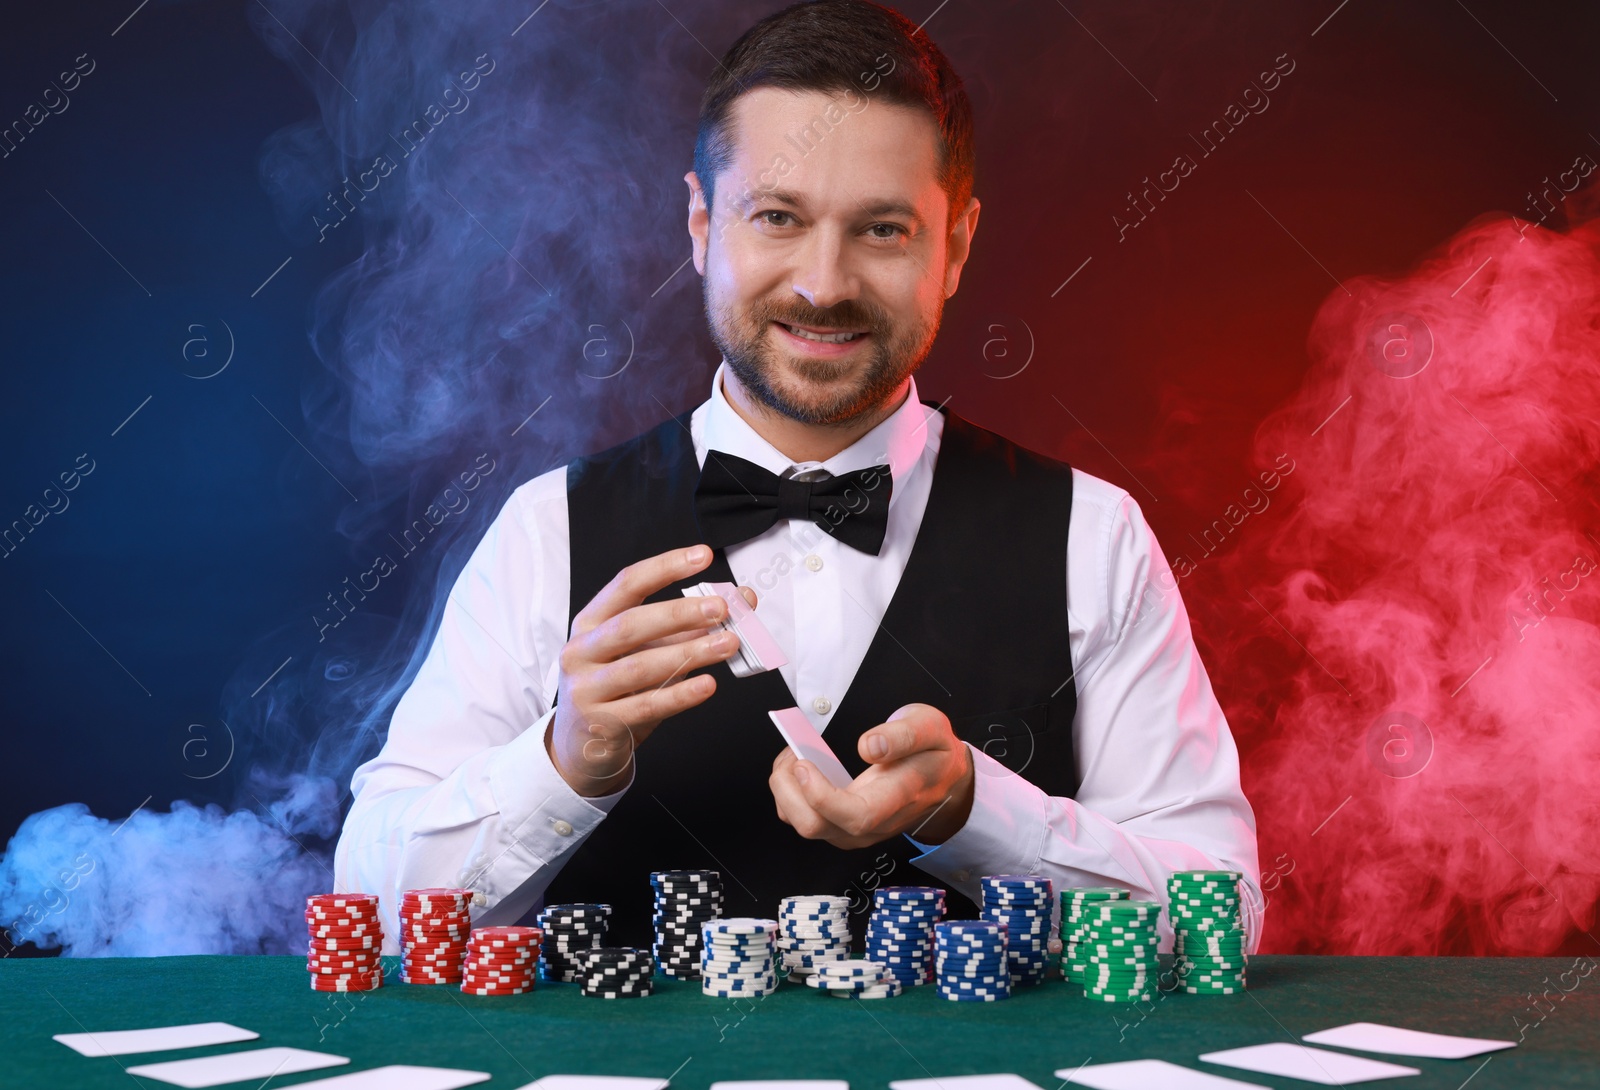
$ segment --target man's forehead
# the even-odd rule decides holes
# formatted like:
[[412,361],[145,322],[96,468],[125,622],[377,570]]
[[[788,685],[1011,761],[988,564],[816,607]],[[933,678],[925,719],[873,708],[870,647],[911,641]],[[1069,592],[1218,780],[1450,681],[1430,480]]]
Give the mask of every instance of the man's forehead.
[[768,200],[801,208],[810,197],[822,198],[843,182],[863,202],[887,212],[895,205],[915,206],[937,198],[938,129],[928,111],[873,99],[854,89],[826,92],[759,87],[735,99],[730,115],[731,158],[721,187],[732,181],[735,194],[743,200]]

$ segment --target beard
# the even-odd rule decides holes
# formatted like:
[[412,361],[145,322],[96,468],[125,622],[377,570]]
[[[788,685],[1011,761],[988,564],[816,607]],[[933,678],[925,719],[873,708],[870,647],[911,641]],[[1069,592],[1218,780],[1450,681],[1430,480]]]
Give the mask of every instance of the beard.
[[[709,279],[703,281],[704,306],[712,338],[740,383],[762,405],[797,422],[814,425],[844,425],[880,407],[927,358],[941,321],[943,297],[930,317],[909,327],[895,327],[878,308],[859,300],[846,300],[826,309],[813,308],[797,296],[792,303],[755,302],[746,314],[712,298]],[[773,343],[772,321],[798,325],[869,330],[870,335],[864,349],[840,359],[814,359],[793,354]]]

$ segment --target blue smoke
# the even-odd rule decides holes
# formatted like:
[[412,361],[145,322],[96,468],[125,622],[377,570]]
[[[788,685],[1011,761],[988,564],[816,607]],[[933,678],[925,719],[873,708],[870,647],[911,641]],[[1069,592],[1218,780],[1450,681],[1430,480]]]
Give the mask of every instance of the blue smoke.
[[185,744],[197,781],[226,775],[235,788],[234,809],[175,802],[166,814],[143,808],[121,823],[95,817],[80,803],[30,816],[0,859],[0,924],[14,920],[9,936],[79,956],[292,951],[301,940],[299,898],[332,887],[331,857],[353,769],[380,747],[390,712],[423,658],[455,575],[512,488],[542,471],[627,437],[700,400],[718,356],[707,337],[684,223],[698,100],[715,57],[774,4],[724,3],[684,25],[657,3],[479,3],[274,0],[245,9],[264,46],[297,73],[316,100],[316,114],[269,137],[261,151],[260,178],[293,245],[360,252],[317,292],[307,333],[325,372],[302,396],[303,432],[334,476],[359,485],[335,526],[349,544],[351,578],[286,607],[282,628],[259,641],[219,696],[219,722]]

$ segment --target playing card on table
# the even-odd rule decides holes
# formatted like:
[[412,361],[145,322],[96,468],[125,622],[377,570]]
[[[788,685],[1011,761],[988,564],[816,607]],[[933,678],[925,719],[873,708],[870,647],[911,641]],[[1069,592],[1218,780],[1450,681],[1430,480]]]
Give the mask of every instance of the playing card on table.
[[1093,1090],[1239,1090],[1260,1085],[1214,1075],[1156,1059],[1145,1059],[1084,1066],[1056,1071],[1056,1076],[1073,1085],[1089,1087]]
[[208,1022],[133,1030],[55,1034],[53,1039],[89,1058],[171,1050],[255,1040],[260,1034],[223,1022]]
[[888,1084],[892,1090],[1043,1090],[1036,1084],[1014,1073],[1000,1073],[892,1081]]
[[1305,1035],[1302,1039],[1312,1043],[1363,1051],[1430,1058],[1461,1059],[1517,1046],[1516,1042],[1445,1035],[1367,1022],[1357,1022]]
[[389,1065],[381,1067],[313,1081],[295,1084],[295,1090],[452,1090],[489,1080],[492,1076],[485,1072],[407,1065]]
[[520,1088],[520,1090],[665,1090],[669,1085],[669,1079],[652,1077],[593,1075],[565,1075],[555,1074],[545,1076]]
[[274,1077],[350,1063],[349,1058],[286,1047],[273,1047],[224,1053],[204,1057],[131,1066],[126,1069],[129,1075],[151,1078],[189,1088],[207,1087],[248,1080],[259,1081]]
[[709,1090],[849,1090],[849,1083],[845,1080],[811,1079],[775,1079],[773,1080],[752,1080],[720,1081],[711,1083]]
[[1422,1074],[1419,1069],[1283,1042],[1279,1042],[1202,1054],[1200,1060],[1264,1074],[1282,1076],[1328,1085],[1335,1085]]

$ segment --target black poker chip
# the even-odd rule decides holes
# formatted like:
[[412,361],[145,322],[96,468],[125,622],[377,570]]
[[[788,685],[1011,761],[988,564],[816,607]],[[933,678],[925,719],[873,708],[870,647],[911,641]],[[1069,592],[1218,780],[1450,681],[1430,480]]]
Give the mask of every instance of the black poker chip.
[[662,975],[676,979],[691,980],[700,979],[701,925],[722,915],[723,892],[720,872],[712,870],[677,870],[653,872],[650,877],[654,898],[653,924],[654,940],[652,948],[655,964]]

